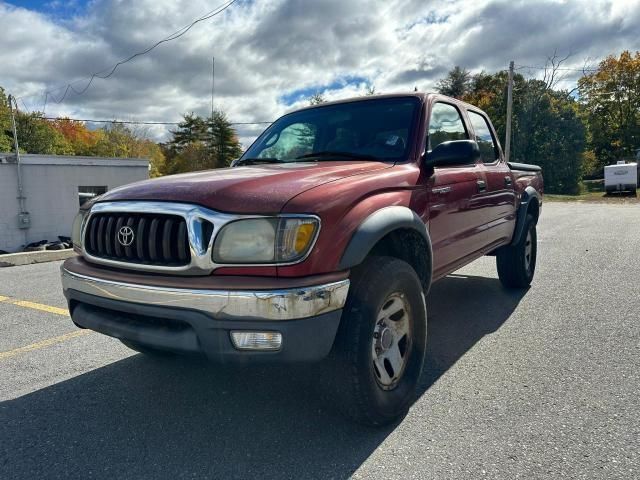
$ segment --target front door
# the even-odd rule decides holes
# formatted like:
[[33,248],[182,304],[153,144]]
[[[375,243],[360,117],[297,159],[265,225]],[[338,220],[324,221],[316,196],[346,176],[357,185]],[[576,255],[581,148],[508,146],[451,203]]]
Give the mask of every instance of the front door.
[[480,149],[483,173],[486,183],[486,190],[482,199],[482,213],[485,233],[485,243],[488,248],[495,247],[508,242],[511,238],[515,227],[516,211],[516,198],[513,184],[514,180],[511,171],[501,154],[494,132],[485,116],[472,110],[467,110],[476,141]]

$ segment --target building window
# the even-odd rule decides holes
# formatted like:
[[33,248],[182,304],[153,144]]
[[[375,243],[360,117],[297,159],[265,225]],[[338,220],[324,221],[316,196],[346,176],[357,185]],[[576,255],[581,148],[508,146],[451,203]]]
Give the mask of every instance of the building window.
[[103,194],[107,192],[107,186],[78,186],[79,205],[82,206],[86,201],[90,200],[96,196]]

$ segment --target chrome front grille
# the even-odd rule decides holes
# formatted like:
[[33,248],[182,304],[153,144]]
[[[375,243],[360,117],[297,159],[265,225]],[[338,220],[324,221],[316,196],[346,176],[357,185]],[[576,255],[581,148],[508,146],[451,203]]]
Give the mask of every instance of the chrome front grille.
[[85,248],[90,255],[100,258],[139,264],[169,266],[173,267],[188,265],[191,259],[186,221],[183,217],[163,214],[106,212],[92,215],[88,221],[85,232]]
[[[225,225],[234,221],[252,218],[272,218],[268,216],[230,214],[216,211],[197,205],[174,202],[148,201],[116,201],[94,203],[83,222],[81,236],[83,240],[82,255],[88,262],[119,268],[148,272],[181,275],[208,275],[218,268],[234,266],[248,266],[248,264],[219,264],[213,261],[212,251],[216,236]],[[127,233],[120,242],[117,235],[124,227]],[[129,244],[130,233],[134,237]],[[276,264],[258,264],[262,266]]]

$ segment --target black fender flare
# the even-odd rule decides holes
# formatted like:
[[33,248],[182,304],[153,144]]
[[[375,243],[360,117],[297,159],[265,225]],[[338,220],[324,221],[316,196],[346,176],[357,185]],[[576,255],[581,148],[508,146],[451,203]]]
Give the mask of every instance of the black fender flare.
[[429,264],[428,281],[427,285],[430,284],[432,269],[432,246],[430,237],[425,224],[417,214],[406,206],[389,206],[376,211],[371,214],[361,223],[353,234],[343,254],[338,269],[348,269],[361,264],[377,243],[388,234],[398,229],[410,229],[416,231],[425,241],[427,248],[426,254]]
[[521,196],[520,201],[520,205],[517,212],[516,224],[511,245],[516,245],[521,240],[524,230],[527,215],[533,202],[537,202],[540,207],[542,200],[540,193],[532,186],[527,186]]

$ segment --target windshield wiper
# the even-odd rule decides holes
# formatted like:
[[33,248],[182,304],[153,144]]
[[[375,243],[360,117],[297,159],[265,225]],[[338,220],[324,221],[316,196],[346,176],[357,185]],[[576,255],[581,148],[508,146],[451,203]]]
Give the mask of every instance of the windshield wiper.
[[251,165],[263,163],[287,163],[280,159],[273,157],[267,157],[261,158],[255,157],[255,158],[252,157],[248,158],[242,158],[237,161],[233,166],[247,165]]
[[303,159],[309,159],[313,158],[319,160],[331,160],[331,157],[339,157],[357,160],[362,160],[364,161],[369,160],[380,161],[381,159],[377,157],[372,155],[352,153],[353,152],[338,151],[334,151],[326,150],[322,151],[314,152],[296,157],[296,160]]

